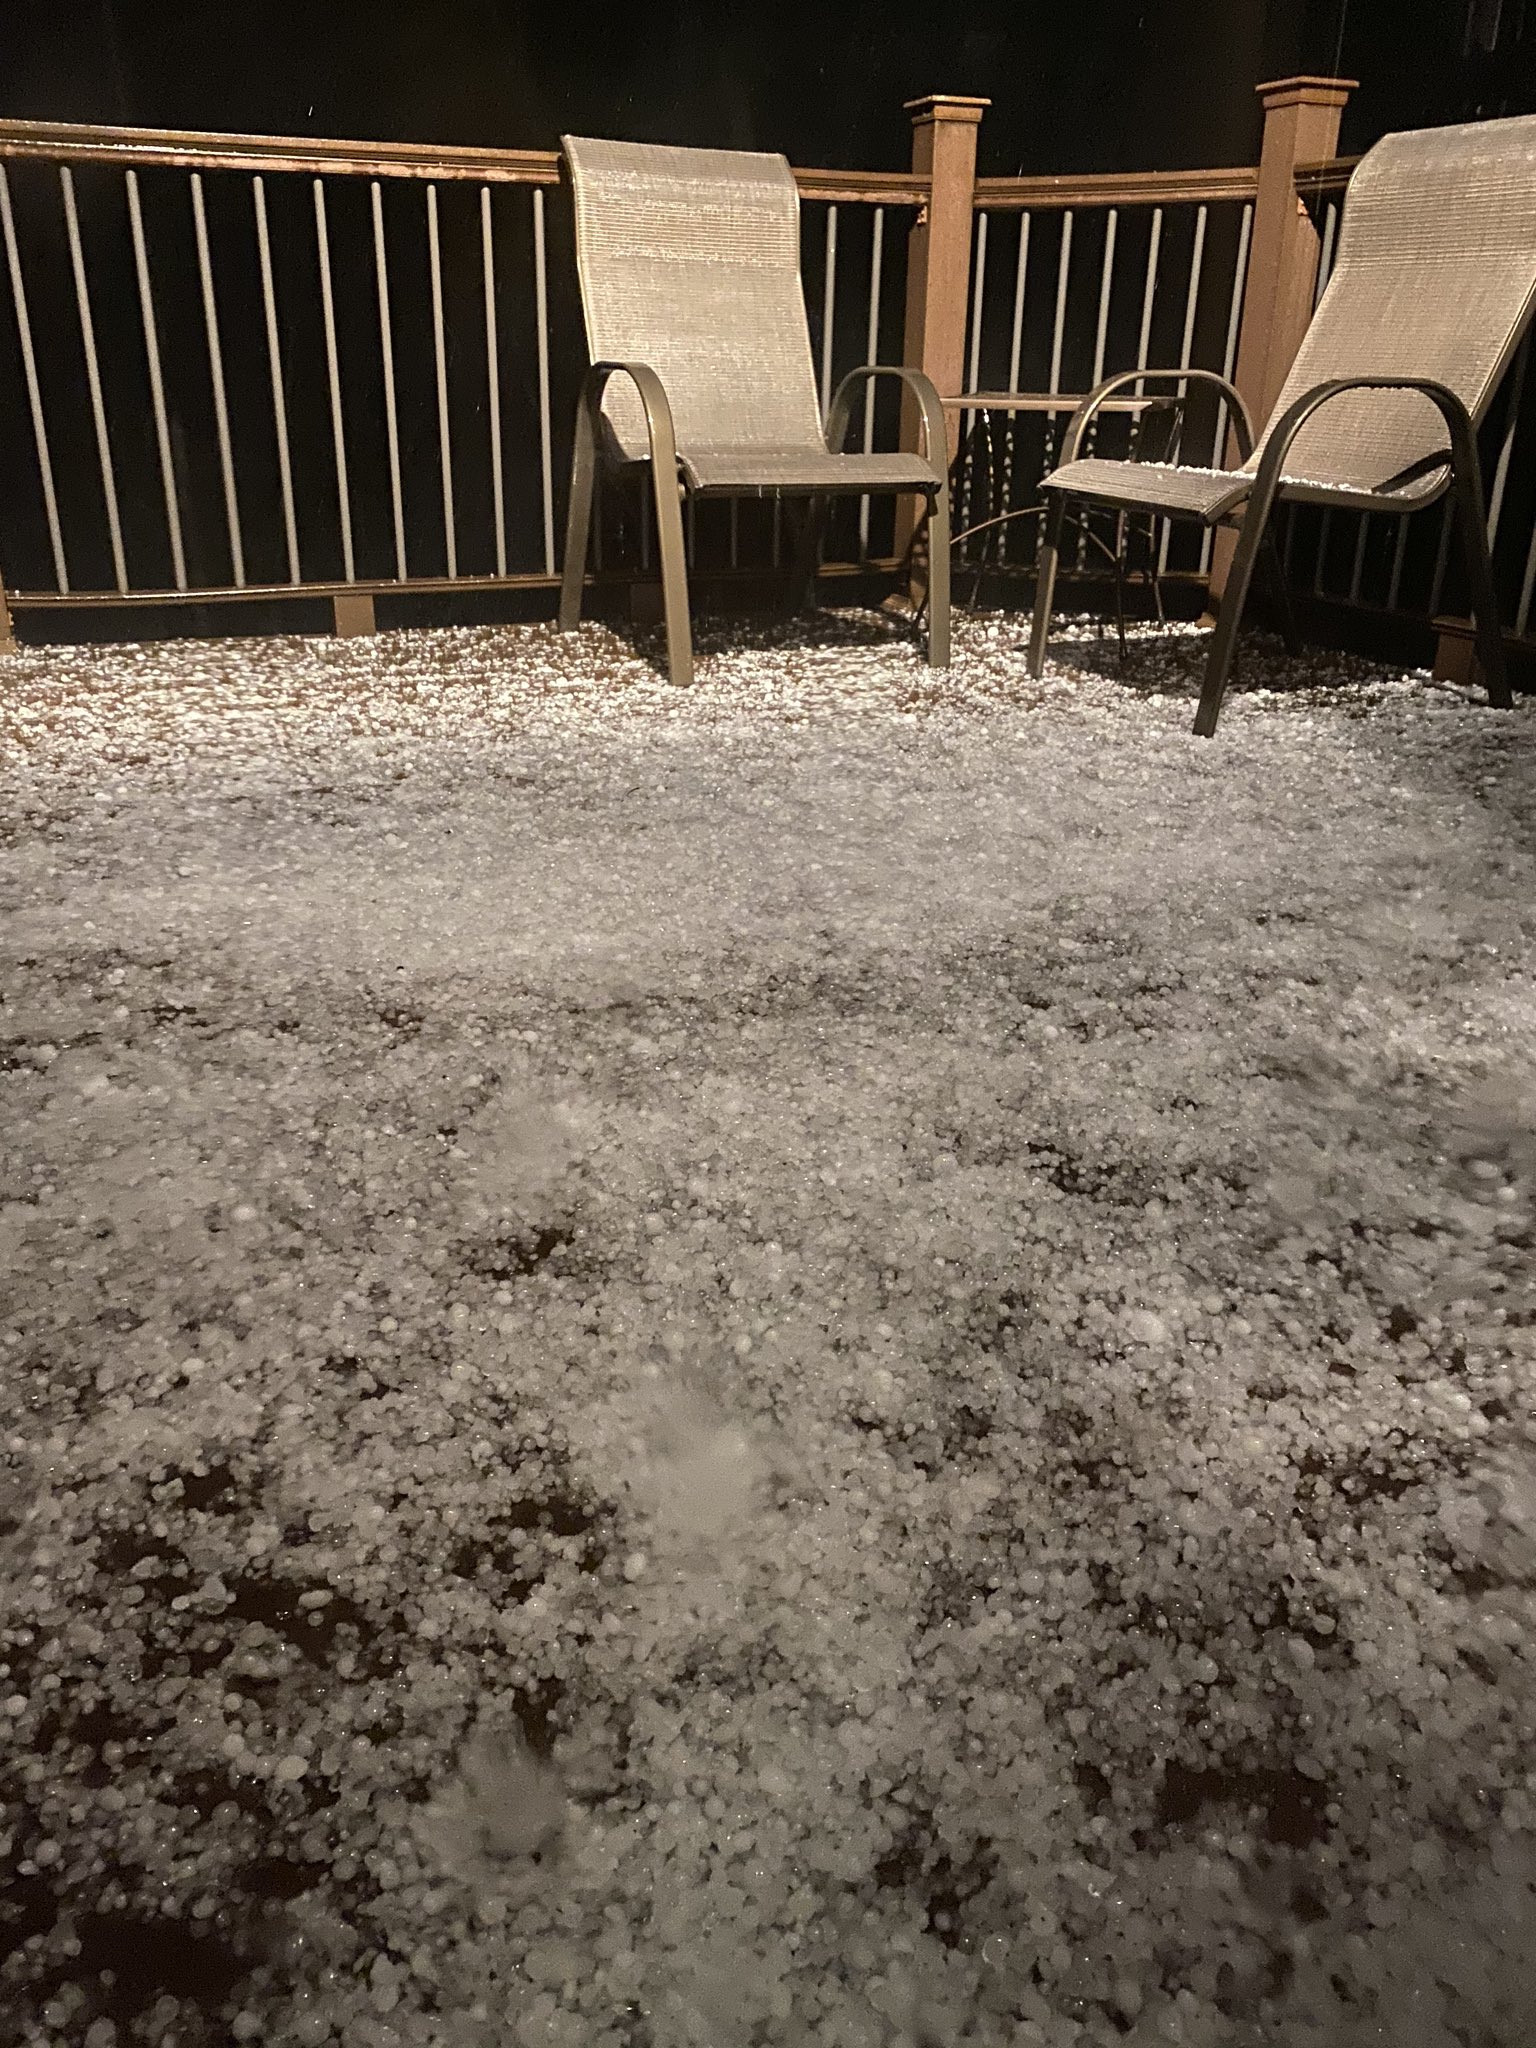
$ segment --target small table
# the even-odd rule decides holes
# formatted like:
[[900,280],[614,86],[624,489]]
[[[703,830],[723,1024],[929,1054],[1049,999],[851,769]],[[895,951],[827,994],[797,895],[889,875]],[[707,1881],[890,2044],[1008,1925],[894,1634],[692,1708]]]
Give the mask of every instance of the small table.
[[[944,398],[941,403],[949,410],[1016,413],[1023,412],[1055,414],[1075,412],[1088,394],[1071,394],[981,390]],[[1104,413],[1136,413],[1160,401],[1150,396],[1108,397],[1098,409]]]
[[[941,399],[946,410],[966,416],[1000,414],[1073,415],[1088,394],[999,390],[976,390]],[[1112,396],[1101,403],[1097,415],[1116,414],[1138,417],[1149,410],[1162,409],[1172,414],[1170,440],[1177,432],[1183,400],[1164,394]],[[968,431],[962,435],[950,470],[952,494],[964,468],[976,430],[973,417]],[[1044,508],[1031,508],[1005,513],[954,534],[956,542],[989,526],[999,533],[1004,522]],[[984,543],[972,598],[973,605],[986,565],[989,543]],[[1122,606],[1121,587],[1122,571],[1117,570],[1117,610]],[[1161,593],[1154,573],[1152,581],[1160,615]],[[991,499],[991,465],[989,437],[989,503]]]
[[[1008,414],[1073,415],[1084,401],[1086,394],[1076,394],[977,390],[942,399],[946,411],[957,411],[973,422],[962,436],[951,468],[952,491],[961,474],[975,434],[974,415]],[[1097,413],[1138,416],[1152,408],[1173,409],[1182,403],[1165,395],[1111,396],[1101,403]]]

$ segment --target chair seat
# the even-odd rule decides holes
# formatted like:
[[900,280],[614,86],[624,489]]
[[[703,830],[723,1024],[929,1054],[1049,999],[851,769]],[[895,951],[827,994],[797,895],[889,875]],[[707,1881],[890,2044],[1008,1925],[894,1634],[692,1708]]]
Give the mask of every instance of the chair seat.
[[[1092,458],[1084,458],[1065,464],[1044,479],[1045,487],[1104,504],[1196,519],[1212,527],[1240,508],[1254,486],[1253,472]],[[1279,490],[1282,498],[1358,510],[1412,510],[1438,497],[1449,472],[1437,468],[1392,491],[1372,491],[1298,477],[1284,476]]]
[[1253,476],[1240,472],[1086,457],[1065,464],[1043,480],[1047,488],[1122,507],[1141,508],[1198,519],[1211,526],[1242,503],[1252,488]]
[[908,489],[932,492],[942,487],[943,474],[922,456],[909,453],[832,454],[811,447],[748,445],[696,446],[679,449],[679,460],[691,489],[702,494],[741,495],[820,492],[841,493]]

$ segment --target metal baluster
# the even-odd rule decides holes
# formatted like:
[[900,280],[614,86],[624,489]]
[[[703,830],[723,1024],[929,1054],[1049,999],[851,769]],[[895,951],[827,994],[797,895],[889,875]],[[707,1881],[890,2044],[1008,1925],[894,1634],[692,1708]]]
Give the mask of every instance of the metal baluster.
[[[885,209],[878,206],[874,211],[867,330],[866,363],[878,363],[878,340]],[[863,449],[866,454],[872,453],[875,419],[876,378],[866,380],[864,407]],[[871,502],[869,494],[860,498],[859,521],[859,551],[861,560],[868,560]]]
[[332,423],[345,580],[356,581],[342,398],[326,211],[323,181],[317,177],[313,182],[313,192]]
[[54,564],[56,588],[62,595],[69,592],[70,586],[29,313],[5,165],[0,162],[0,226],[3,230],[16,320]]
[[[1195,231],[1186,301],[1179,368],[1188,368],[1191,362],[1193,337],[1202,272],[1208,213],[1207,207],[1203,204],[1197,208]],[[1186,395],[1187,385],[1182,379],[1179,386],[1180,396]]]
[[1429,607],[1431,617],[1439,611],[1444,580],[1448,564],[1453,518],[1452,502],[1448,497],[1442,511],[1436,561],[1432,580]]
[[[1094,390],[1102,379],[1118,222],[1118,210],[1112,207],[1107,213],[1104,250],[1102,259],[1093,366],[1088,388]],[[1084,567],[1088,535],[1088,514],[1077,521],[1076,567],[1080,573]],[[1095,420],[1090,428],[1088,446],[1083,452],[1091,455],[1097,443],[1099,421]]]
[[196,247],[205,321],[205,326],[227,526],[235,588],[245,585],[243,546],[235,478],[215,290],[211,264],[202,180],[195,171],[190,178]]
[[1326,556],[1333,514],[1331,508],[1324,508],[1318,523],[1318,539],[1314,566],[1312,586],[1314,595],[1322,596]]
[[[1202,271],[1208,214],[1207,206],[1201,205],[1197,210],[1179,363],[1180,369],[1190,367],[1195,322]],[[1165,518],[1161,522],[1157,575],[1165,575],[1171,538],[1171,522]],[[1187,381],[1181,378],[1177,388],[1180,401],[1187,395]]]
[[553,576],[555,565],[553,476],[552,465],[546,237],[544,192],[536,186],[533,193],[533,215],[535,270],[535,311],[540,434],[541,494],[545,572]]
[[1118,209],[1110,208],[1107,215],[1104,253],[1101,268],[1100,288],[1093,368],[1089,389],[1096,388],[1103,378],[1108,316],[1112,287],[1113,268],[1118,226]]
[[[1060,391],[1060,374],[1073,226],[1073,211],[1068,209],[1063,213],[1061,238],[1058,261],[1052,351],[1049,377],[1049,392],[1054,395]],[[1058,435],[1057,415],[1048,412],[1046,419],[1043,473],[1049,473],[1055,466],[1055,453]]]
[[1514,626],[1515,636],[1520,637],[1526,633],[1531,613],[1533,596],[1536,591],[1536,527],[1533,527],[1531,540],[1528,548]]
[[832,389],[833,334],[834,327],[838,208],[835,203],[828,206],[826,226],[821,364],[821,408],[824,421],[829,409]]
[[1027,210],[1021,213],[1020,239],[1017,258],[1009,365],[1009,391],[1017,391],[1020,367],[1023,332],[1031,217]]
[[296,586],[301,579],[292,476],[291,456],[268,224],[263,182],[259,175],[253,179],[253,197],[263,295],[265,322],[290,582]]
[[1398,604],[1407,543],[1409,535],[1409,520],[1406,514],[1398,519],[1397,526],[1398,530],[1388,591],[1387,604],[1389,610],[1395,610]]
[[[1313,298],[1314,313],[1321,301],[1332,271],[1339,212],[1336,202],[1330,200],[1325,207],[1324,224]],[[1314,595],[1322,596],[1327,551],[1333,516],[1331,508],[1324,508],[1318,522],[1318,538],[1313,572],[1312,587]],[[1296,522],[1292,513],[1292,526]]]
[[[1242,210],[1223,362],[1222,374],[1229,382],[1233,377],[1252,227],[1252,206],[1245,204]],[[1218,405],[1212,455],[1212,467],[1222,467],[1224,462],[1229,408],[1223,397]],[[1204,576],[1209,571],[1214,533],[1207,528],[1202,539],[1199,573]]]
[[151,280],[137,174],[130,167],[125,178],[146,355],[174,579],[178,591],[188,587],[177,489],[169,430]]
[[[1031,217],[1028,210],[1021,212],[1019,243],[1016,265],[1008,380],[1008,390],[1018,391],[1022,347]],[[1018,433],[1018,414],[1009,415],[1007,427],[1007,455],[1002,501],[1005,510],[1013,506],[1014,465]],[[997,529],[999,562],[1007,558],[1012,521],[1007,521]]]
[[1066,209],[1062,217],[1062,230],[1058,263],[1052,352],[1050,369],[1049,392],[1054,395],[1060,391],[1060,375],[1074,215],[1072,209]]
[[1326,206],[1324,228],[1314,292],[1314,311],[1321,298],[1331,276],[1339,214],[1337,204],[1331,201]]
[[[989,214],[984,210],[977,215],[967,378],[967,389],[974,391],[979,388],[983,312],[989,221]],[[968,436],[975,417],[974,410],[963,413],[963,435]]]
[[[1158,207],[1153,210],[1149,235],[1148,253],[1145,271],[1136,368],[1143,371],[1148,365],[1151,327],[1158,276],[1163,222],[1163,209]],[[1134,388],[1137,396],[1144,395],[1144,380],[1139,380]]]
[[[824,425],[830,404],[833,332],[835,308],[835,284],[837,237],[837,206],[833,204],[828,207],[825,234],[820,390],[821,412]],[[687,531],[688,565],[691,572],[694,565],[695,538],[694,499],[690,496],[687,502]],[[806,519],[815,517],[815,500],[803,507]],[[815,582],[813,573],[812,590],[814,594]]]
[[[1240,218],[1239,242],[1234,267],[1234,277],[1223,361],[1223,376],[1231,381],[1234,371],[1251,240],[1253,207],[1245,203]],[[1217,460],[1222,452],[1227,413],[1226,401],[1222,400],[1217,449]]]
[[1351,603],[1359,603],[1371,515],[1362,512],[1358,517],[1358,529],[1352,564],[1349,595]]
[[108,432],[72,176],[68,166],[60,166],[60,177],[81,331],[117,589],[126,593],[128,583],[116,485]]
[[493,513],[496,572],[500,577],[506,575],[506,547],[500,391],[491,187],[487,185],[481,188],[482,261],[487,365],[488,425],[492,471]]
[[456,527],[454,513],[451,440],[447,385],[446,352],[436,184],[427,183],[426,202],[431,288],[442,494],[446,544],[447,572],[450,579],[457,577]]
[[[967,388],[973,391],[979,388],[980,359],[989,215],[983,210],[977,216]],[[962,413],[961,444],[965,457],[961,478],[961,500],[958,524],[962,531],[970,522],[973,493],[974,457],[973,429],[976,416],[974,409]],[[965,545],[966,559],[970,557],[971,550],[968,541]]]
[[[1158,207],[1153,209],[1149,231],[1148,250],[1143,283],[1143,291],[1136,364],[1138,372],[1148,367],[1151,329],[1159,271],[1164,209]],[[1127,527],[1126,517],[1122,512],[1117,519],[1116,546],[1118,555],[1123,556],[1126,543]],[[1145,396],[1145,379],[1139,377],[1133,389],[1136,397]]]
[[1520,422],[1520,409],[1530,350],[1530,335],[1528,331],[1519,348],[1509,380],[1505,427],[1490,490],[1487,524],[1489,549],[1493,548],[1499,524],[1513,449]]
[[397,398],[387,260],[387,250],[381,184],[373,180],[371,194],[377,297],[397,578],[403,581],[408,577],[398,425]]

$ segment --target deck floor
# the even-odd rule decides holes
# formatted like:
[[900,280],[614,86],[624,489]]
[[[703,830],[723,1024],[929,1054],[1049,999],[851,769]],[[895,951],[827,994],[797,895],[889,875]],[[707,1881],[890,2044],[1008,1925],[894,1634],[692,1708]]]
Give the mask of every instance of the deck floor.
[[1018,619],[962,621],[954,669],[934,678],[888,620],[855,614],[705,639],[697,688],[681,696],[627,640],[535,628],[28,651],[0,671],[0,1348],[9,1396],[0,1469],[0,2006],[21,2041],[678,2048],[678,2044],[1508,2044],[1527,2037],[1536,1944],[1536,1401],[1536,714],[1351,661],[1250,648],[1215,742],[1189,737],[1199,634],[1139,634],[1123,674],[1091,628],[1064,631],[1045,682],[1027,681]]

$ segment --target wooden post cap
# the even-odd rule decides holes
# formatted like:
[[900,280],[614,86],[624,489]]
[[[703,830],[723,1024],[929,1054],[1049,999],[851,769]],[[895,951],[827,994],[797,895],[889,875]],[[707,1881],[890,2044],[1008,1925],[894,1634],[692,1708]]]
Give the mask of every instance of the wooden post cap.
[[949,121],[978,124],[984,110],[992,104],[990,98],[936,94],[919,97],[903,104],[911,116],[914,125],[935,121]]
[[1342,107],[1360,82],[1354,79],[1301,75],[1285,79],[1260,83],[1253,88],[1267,110],[1299,104]]

